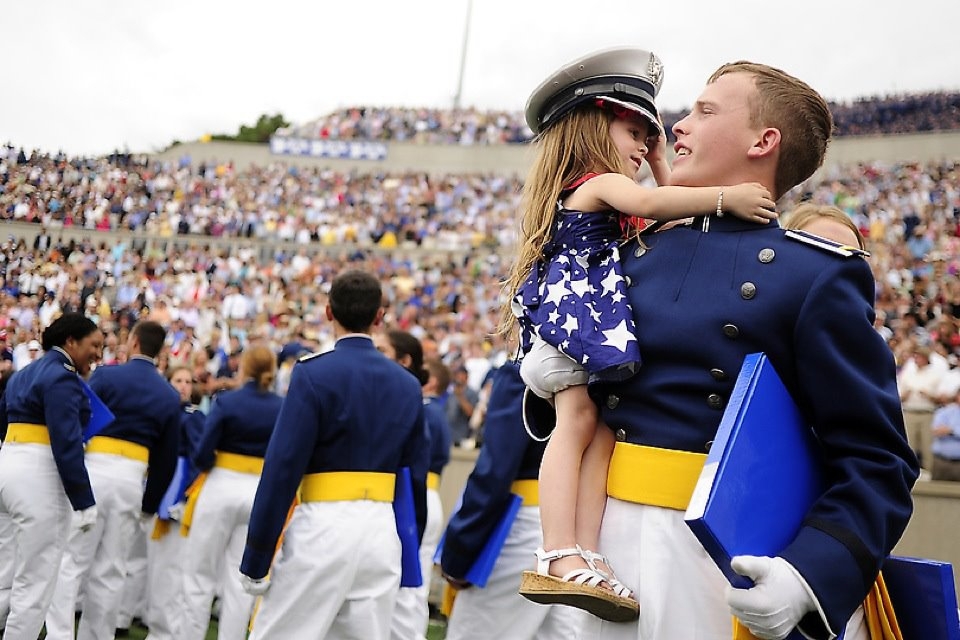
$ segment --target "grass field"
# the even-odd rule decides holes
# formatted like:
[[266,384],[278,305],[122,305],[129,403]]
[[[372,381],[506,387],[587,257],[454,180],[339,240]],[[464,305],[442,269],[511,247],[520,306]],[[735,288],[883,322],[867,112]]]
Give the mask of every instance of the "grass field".
[[[427,635],[427,640],[442,640],[445,636],[445,623],[441,621],[431,620]],[[147,628],[134,624],[129,631],[129,635],[125,636],[133,640],[142,640],[146,638],[147,634]],[[206,636],[206,640],[216,640],[217,636],[217,622],[214,620],[209,628]],[[119,639],[123,636],[117,636]]]

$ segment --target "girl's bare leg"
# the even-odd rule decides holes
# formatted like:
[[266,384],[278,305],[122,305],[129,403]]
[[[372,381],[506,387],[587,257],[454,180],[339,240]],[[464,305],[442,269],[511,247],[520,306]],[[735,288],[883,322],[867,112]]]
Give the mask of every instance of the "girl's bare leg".
[[[585,453],[593,441],[596,433],[598,416],[596,407],[588,395],[586,385],[579,385],[563,390],[555,395],[557,424],[544,453],[539,474],[539,497],[544,550],[549,551],[574,547],[577,543],[578,497],[581,485],[581,465]],[[587,566],[584,560],[578,556],[569,556],[552,562],[549,571],[551,575],[560,577],[573,570]],[[599,519],[596,526],[599,531]]]

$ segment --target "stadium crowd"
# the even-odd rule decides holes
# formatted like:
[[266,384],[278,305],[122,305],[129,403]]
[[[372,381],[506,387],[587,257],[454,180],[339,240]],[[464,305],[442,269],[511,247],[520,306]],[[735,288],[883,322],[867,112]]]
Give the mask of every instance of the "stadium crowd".
[[[127,328],[143,316],[158,319],[171,329],[166,361],[192,363],[210,394],[229,384],[240,349],[260,339],[285,356],[329,346],[331,335],[321,316],[330,279],[346,263],[375,272],[385,284],[390,325],[413,332],[452,368],[468,367],[475,392],[491,363],[509,358],[508,347],[495,334],[501,280],[513,242],[519,178],[488,175],[362,174],[298,168],[278,163],[241,172],[229,165],[167,165],[144,158],[81,160],[35,154],[28,158],[12,149],[0,163],[0,215],[6,220],[37,223],[41,233],[32,245],[12,236],[2,245],[0,323],[14,369],[28,362],[42,330],[59,311],[76,310],[88,313],[107,332],[106,362],[120,358]],[[786,213],[802,200],[843,208],[866,236],[877,283],[877,326],[892,347],[905,377],[913,381],[918,367],[929,399],[922,403],[926,413],[948,402],[960,383],[960,164],[945,161],[922,164],[859,163],[829,170],[783,197],[779,208]],[[190,241],[158,248],[132,242],[63,241],[60,230],[68,227],[98,230],[134,230],[152,237]],[[243,242],[205,245],[208,236],[256,240],[273,248],[266,257]]]
[[[480,145],[522,143],[532,139],[532,133],[523,120],[523,112],[487,111],[471,108],[450,110],[426,108],[349,107],[301,125],[289,127],[277,133],[284,136],[326,140],[356,140],[409,141],[426,144],[441,144]],[[831,102],[837,136],[878,135],[960,129],[960,92],[939,92],[869,97],[847,102]],[[661,111],[668,133],[673,125],[686,115],[687,111]]]

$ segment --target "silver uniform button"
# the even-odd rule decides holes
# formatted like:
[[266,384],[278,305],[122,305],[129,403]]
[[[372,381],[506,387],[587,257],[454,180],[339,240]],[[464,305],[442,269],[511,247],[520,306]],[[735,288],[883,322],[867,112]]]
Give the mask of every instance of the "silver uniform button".
[[611,394],[606,398],[606,404],[609,409],[615,409],[619,404],[620,400],[618,396]]
[[709,453],[711,449],[714,442],[715,441],[711,440],[705,443],[705,453]]
[[733,324],[727,324],[723,325],[722,331],[726,337],[733,339],[737,338],[739,335],[739,330],[737,326]]
[[624,442],[626,439],[626,434],[625,430],[621,428],[616,431],[615,436],[617,441],[620,442]]
[[757,289],[755,284],[751,282],[744,282],[741,286],[740,292],[743,299],[748,300],[752,299],[756,296]]
[[710,370],[710,374],[713,379],[720,382],[727,380],[728,376],[726,372],[718,368],[714,368]]
[[641,244],[638,244],[638,245],[634,252],[634,257],[638,258],[642,257],[646,252],[647,248]]
[[762,263],[766,264],[772,262],[775,257],[775,251],[770,248],[764,248],[759,252],[758,256],[758,260]]
[[709,407],[716,409],[722,408],[723,404],[723,398],[719,394],[710,394],[707,398],[707,402]]
[[628,276],[624,276],[624,280],[627,287],[633,286],[632,285],[632,279]]

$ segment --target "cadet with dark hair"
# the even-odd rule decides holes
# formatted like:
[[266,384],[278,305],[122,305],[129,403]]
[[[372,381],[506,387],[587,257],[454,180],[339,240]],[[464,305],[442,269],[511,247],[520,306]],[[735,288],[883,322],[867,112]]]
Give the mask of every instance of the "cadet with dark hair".
[[71,534],[53,601],[46,617],[47,636],[50,640],[73,639],[74,615],[81,583],[86,585],[83,609],[76,638],[86,640],[112,636],[115,631],[129,549],[138,528],[149,526],[174,473],[178,454],[180,405],[179,396],[157,369],[155,361],[163,346],[166,331],[155,321],[140,321],[131,331],[128,343],[130,358],[126,364],[99,367],[90,378],[90,386],[115,416],[115,420],[91,439],[87,446],[85,458],[99,506],[97,521],[90,536],[83,536],[75,529]]
[[[410,468],[419,530],[422,536],[425,519],[425,487],[429,450],[419,381],[375,349],[369,332],[382,321],[381,292],[377,279],[362,271],[349,271],[337,276],[332,285],[326,312],[337,340],[333,351],[302,357],[292,371],[290,386],[269,444],[250,520],[246,548],[240,568],[242,582],[249,593],[264,595],[250,638],[339,637],[389,638],[392,613],[400,582],[401,550],[393,509],[396,474],[404,467]],[[275,561],[274,556],[287,514],[299,486],[302,502],[294,510]]]
[[81,314],[63,314],[43,332],[44,356],[13,375],[0,402],[0,434],[4,442],[0,452],[0,514],[11,519],[13,530],[14,563],[9,603],[10,609],[3,636],[7,640],[35,640],[40,633],[54,590],[71,523],[71,511],[77,512],[75,525],[86,533],[96,520],[97,509],[83,455],[82,432],[90,417],[90,404],[79,376],[88,374],[93,363],[100,357],[102,334],[94,323]]

